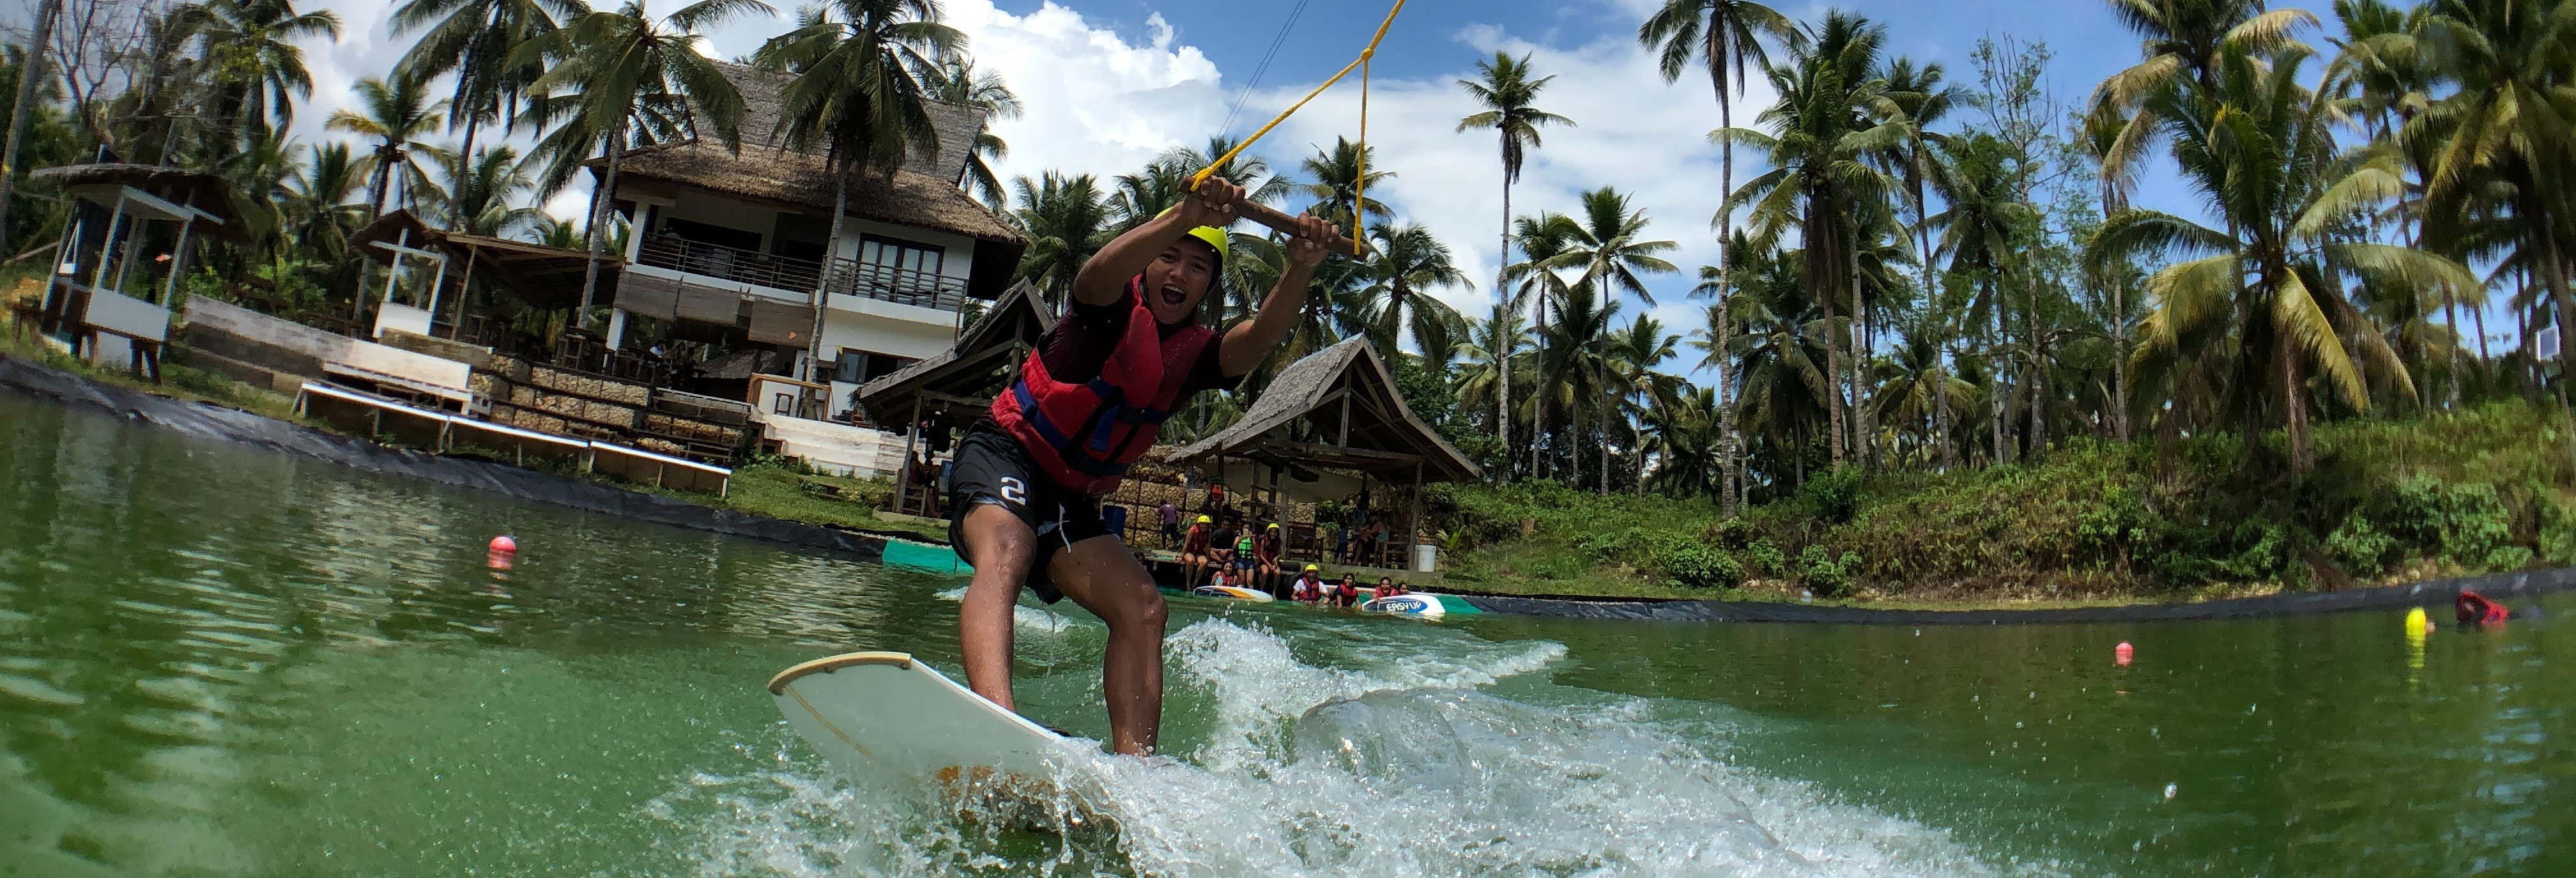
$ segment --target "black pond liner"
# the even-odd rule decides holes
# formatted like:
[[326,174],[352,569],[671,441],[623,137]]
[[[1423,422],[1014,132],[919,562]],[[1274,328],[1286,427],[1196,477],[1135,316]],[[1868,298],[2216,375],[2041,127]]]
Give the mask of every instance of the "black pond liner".
[[491,462],[398,449],[217,405],[178,400],[102,383],[16,358],[0,356],[0,386],[32,397],[56,401],[73,408],[101,411],[198,439],[229,442],[334,463],[364,471],[413,478],[515,498],[607,514],[633,520],[775,542],[815,551],[875,562],[884,558],[885,538],[709,507],[666,496],[627,490],[593,481]]
[[[2525,598],[2576,587],[2576,567],[2419,582],[2403,585],[2187,603],[2053,609],[1962,611],[1897,610],[1750,601],[1683,601],[1627,602],[1575,601],[1485,596],[1447,596],[1491,613],[1550,617],[1661,621],[1823,623],[1901,625],[2081,624],[2162,621],[2201,621],[2299,615],[2418,606],[2429,608],[2436,619],[2448,619],[2455,595],[2471,589],[2493,599]],[[2532,610],[2528,603],[2510,607],[2518,617]]]
[[[113,414],[196,438],[237,443],[351,467],[659,524],[762,540],[868,561],[883,561],[886,538],[707,507],[686,501],[507,465],[398,449],[216,405],[177,400],[111,385],[7,356],[0,356],[0,386],[34,397]],[[2444,619],[2455,594],[2472,589],[2494,599],[2528,597],[2576,587],[2576,567],[2421,582],[2407,585],[2190,603],[2033,610],[1949,611],[1888,610],[1767,602],[1566,600],[1446,594],[1492,614],[1647,621],[1786,622],[1905,625],[2076,624],[2113,622],[2217,620],[2415,606],[2435,607]]]

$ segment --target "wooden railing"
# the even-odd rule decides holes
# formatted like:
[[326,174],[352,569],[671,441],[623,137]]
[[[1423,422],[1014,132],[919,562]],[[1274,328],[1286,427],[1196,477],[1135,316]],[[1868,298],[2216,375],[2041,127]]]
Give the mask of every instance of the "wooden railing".
[[[666,235],[647,236],[639,249],[639,264],[801,293],[813,289],[823,269],[821,261],[774,255],[689,240]],[[966,280],[922,271],[836,258],[832,260],[830,292],[947,311],[961,311],[966,291]]]

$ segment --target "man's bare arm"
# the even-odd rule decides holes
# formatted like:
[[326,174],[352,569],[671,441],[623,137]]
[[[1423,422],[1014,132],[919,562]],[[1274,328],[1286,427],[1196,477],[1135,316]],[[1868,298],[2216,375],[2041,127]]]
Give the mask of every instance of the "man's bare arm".
[[1304,308],[1307,291],[1315,269],[1329,253],[1324,242],[1339,236],[1336,225],[1307,214],[1298,218],[1298,231],[1287,241],[1287,266],[1253,318],[1231,328],[1220,342],[1219,363],[1222,373],[1230,378],[1249,373],[1264,357],[1286,339]]

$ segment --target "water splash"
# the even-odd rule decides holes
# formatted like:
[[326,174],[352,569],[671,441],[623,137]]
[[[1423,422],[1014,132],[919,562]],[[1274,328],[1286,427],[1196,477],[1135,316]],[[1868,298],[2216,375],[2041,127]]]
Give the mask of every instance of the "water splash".
[[1324,668],[1298,661],[1288,641],[1266,629],[1208,618],[1176,632],[1170,640],[1174,698],[1202,702],[1213,716],[1189,741],[1166,741],[1184,760],[1092,756],[1066,768],[1069,782],[1098,791],[1113,833],[1079,831],[1065,803],[1041,803],[1041,830],[913,793],[862,787],[786,746],[762,769],[736,778],[699,777],[655,801],[653,814],[685,829],[702,874],[893,876],[945,874],[1227,876],[1360,876],[1996,874],[1942,831],[1832,801],[1808,786],[1729,765],[1722,748],[1728,732],[1696,720],[1660,719],[1655,705],[1637,699],[1555,706],[1524,703],[1480,691],[1497,680],[1539,671],[1564,658],[1563,646],[1549,642],[1487,643],[1456,635],[1423,644],[1418,660]]

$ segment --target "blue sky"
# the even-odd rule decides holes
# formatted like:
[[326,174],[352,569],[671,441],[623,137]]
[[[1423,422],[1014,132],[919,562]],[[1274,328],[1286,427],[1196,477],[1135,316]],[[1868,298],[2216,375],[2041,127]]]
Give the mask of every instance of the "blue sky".
[[[1577,128],[1550,131],[1513,194],[1513,213],[1571,209],[1584,189],[1616,186],[1654,218],[1654,237],[1676,240],[1684,274],[1717,257],[1710,219],[1722,196],[1716,150],[1703,139],[1718,118],[1704,77],[1665,85],[1633,33],[1657,0],[1569,0],[1559,3],[1416,0],[1404,12],[1378,55],[1370,132],[1380,163],[1398,177],[1371,193],[1441,237],[1476,284],[1439,294],[1465,312],[1485,313],[1502,216],[1498,160],[1490,132],[1454,132],[1456,120],[1474,109],[1454,82],[1498,50],[1532,54],[1541,72],[1559,75],[1541,104],[1577,120]],[[1058,169],[1110,177],[1132,171],[1169,147],[1199,145],[1221,124],[1294,4],[1171,0],[945,0],[949,22],[968,33],[980,66],[1002,73],[1031,106],[1028,116],[994,126],[1014,147],[1005,176]],[[1953,84],[1974,85],[1969,53],[1980,36],[2006,33],[2053,48],[2051,91],[2071,108],[2103,78],[2138,59],[2138,41],[2119,27],[2102,0],[1965,0],[1943,3],[1867,2],[1837,4],[1889,25],[1888,52],[1946,65]],[[1244,135],[1355,56],[1386,12],[1385,0],[1310,0],[1231,132]],[[320,128],[330,109],[350,103],[349,87],[358,77],[381,74],[409,41],[386,31],[384,0],[308,0],[341,15],[347,28],[340,42],[308,49],[318,94],[299,115],[296,130],[308,143],[331,139]],[[1320,98],[1256,147],[1280,169],[1357,128],[1358,89],[1352,80]],[[743,56],[786,27],[796,2],[788,0],[777,17],[732,21],[710,33],[708,52],[719,57]],[[1672,332],[1687,333],[1703,322],[1681,274],[1652,282],[1656,313]],[[2143,180],[2137,204],[2199,216],[2197,199],[2160,171]],[[1747,125],[1771,96],[1758,82],[1738,106],[1737,124]],[[1816,21],[1829,5],[1796,1],[1776,7],[1795,20]],[[2300,2],[2327,22],[2308,38],[2322,49],[2335,31],[2326,5]],[[575,190],[548,203],[558,215],[575,216],[586,194]],[[1738,150],[1737,181],[1760,172],[1754,157]],[[681,0],[648,0],[658,13],[678,8]],[[2510,321],[2490,320],[2490,331],[2509,332]]]

